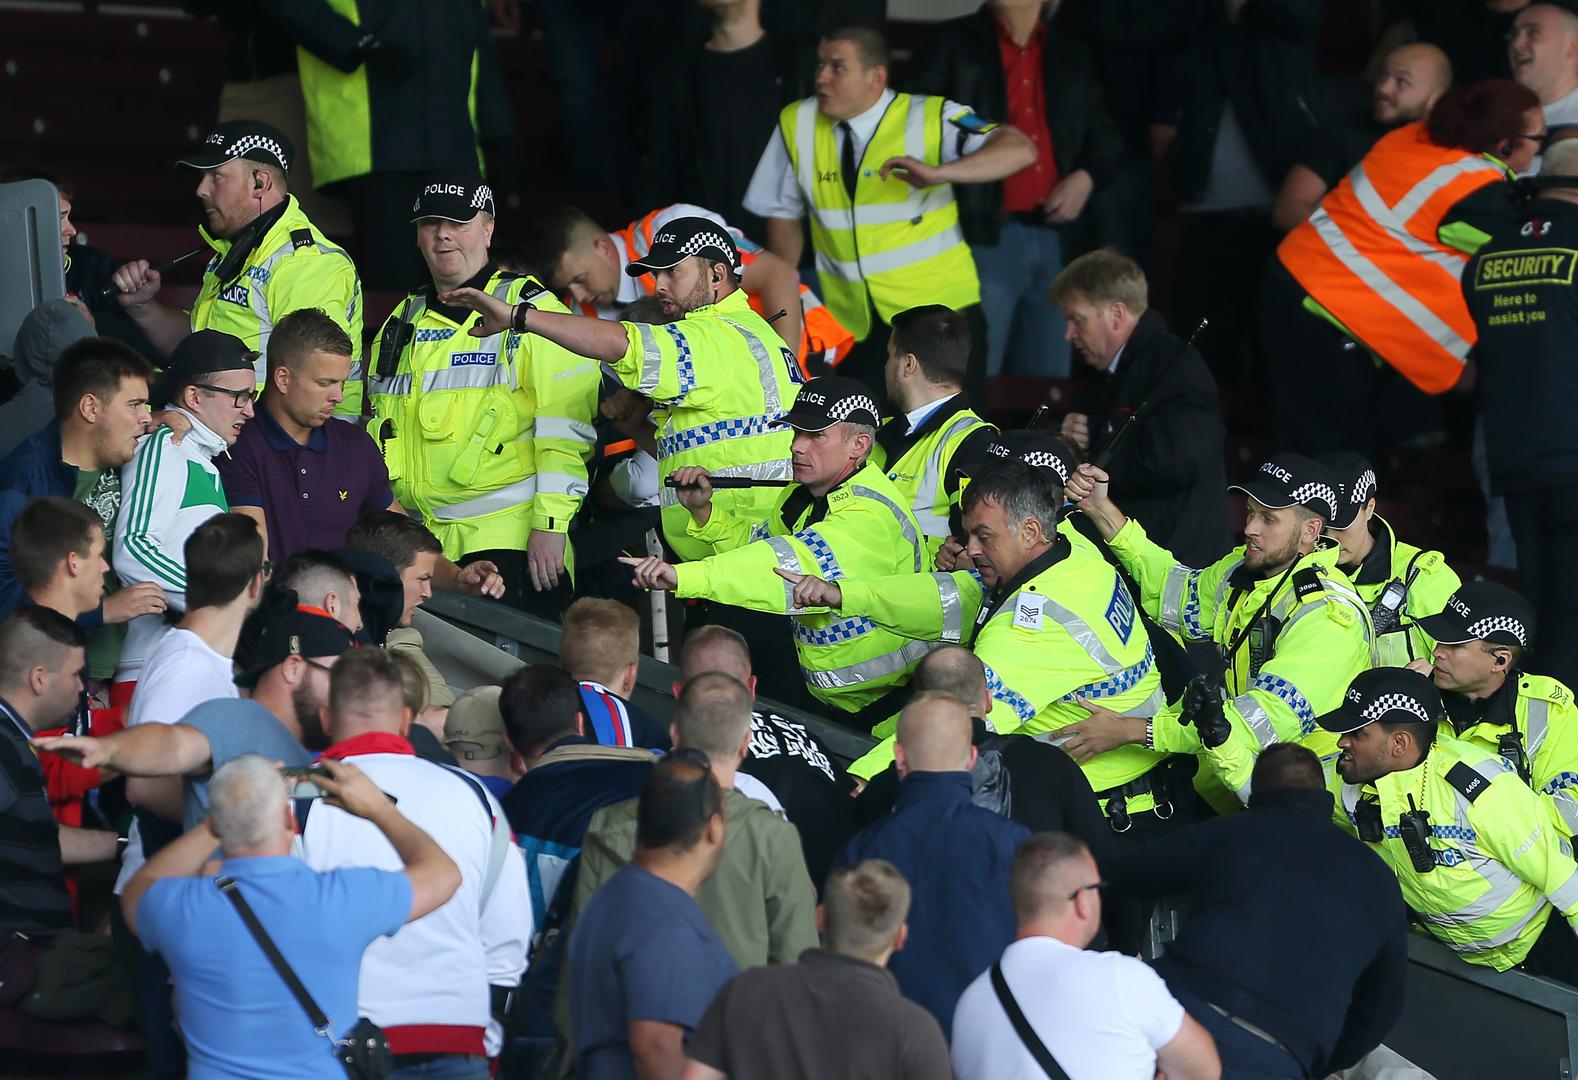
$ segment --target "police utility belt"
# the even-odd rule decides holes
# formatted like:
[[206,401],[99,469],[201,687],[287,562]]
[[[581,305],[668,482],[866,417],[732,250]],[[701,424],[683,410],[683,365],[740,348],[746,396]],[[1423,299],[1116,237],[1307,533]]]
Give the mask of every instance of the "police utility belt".
[[1096,792],[1096,800],[1101,804],[1113,830],[1118,833],[1126,833],[1132,826],[1135,815],[1128,810],[1129,800],[1147,795],[1153,796],[1154,808],[1137,813],[1153,813],[1158,820],[1169,820],[1175,812],[1171,797],[1169,762],[1172,758],[1165,758],[1144,774],[1122,785]]

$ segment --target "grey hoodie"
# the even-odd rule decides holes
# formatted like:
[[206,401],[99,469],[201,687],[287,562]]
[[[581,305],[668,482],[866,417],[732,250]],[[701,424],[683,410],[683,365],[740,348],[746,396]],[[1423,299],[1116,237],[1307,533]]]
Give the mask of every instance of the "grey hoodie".
[[13,368],[22,387],[11,400],[0,406],[0,460],[5,457],[26,438],[44,427],[55,414],[51,387],[55,362],[67,347],[94,334],[93,325],[65,299],[53,299],[38,305],[24,318],[17,331],[14,347]]

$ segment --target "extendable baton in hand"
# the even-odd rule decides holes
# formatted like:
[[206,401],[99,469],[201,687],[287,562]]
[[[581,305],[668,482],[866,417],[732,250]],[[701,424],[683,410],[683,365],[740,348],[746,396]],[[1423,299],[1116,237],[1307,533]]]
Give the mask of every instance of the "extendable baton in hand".
[[[149,269],[163,275],[180,264],[198,255],[211,252],[210,247],[202,246],[168,260],[154,264]],[[124,291],[112,283],[101,291],[102,299],[108,300],[120,295]]]
[[[747,477],[716,476],[708,479],[713,489],[736,489],[786,487],[796,484],[792,479],[758,479]],[[668,488],[697,488],[700,484],[677,484],[673,476],[664,478],[664,486]]]
[[1126,436],[1152,405],[1159,390],[1163,377],[1182,354],[1194,345],[1208,325],[1208,320],[1203,317],[1188,338],[1180,346],[1157,373],[1146,395],[1128,416],[1108,444],[1091,462],[1094,466],[1104,471],[1109,468],[1116,450]]

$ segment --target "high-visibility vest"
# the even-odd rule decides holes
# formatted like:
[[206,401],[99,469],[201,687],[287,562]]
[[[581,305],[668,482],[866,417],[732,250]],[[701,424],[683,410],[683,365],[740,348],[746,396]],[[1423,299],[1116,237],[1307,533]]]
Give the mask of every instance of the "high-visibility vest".
[[1315,718],[1338,707],[1353,677],[1374,665],[1373,632],[1367,608],[1335,565],[1340,550],[1334,543],[1301,557],[1294,572],[1264,577],[1243,570],[1245,548],[1240,547],[1203,571],[1185,567],[1147,537],[1141,523],[1131,518],[1109,544],[1141,589],[1140,603],[1164,628],[1188,640],[1213,642],[1224,655],[1236,646],[1223,678],[1228,698],[1223,707],[1232,732],[1222,746],[1205,749],[1194,726],[1181,723],[1175,709],[1156,716],[1153,744],[1161,751],[1202,754],[1202,773],[1214,782],[1201,787],[1202,794],[1222,810],[1232,809],[1236,800],[1247,804],[1252,771],[1260,750],[1276,742],[1299,742],[1323,758],[1336,757],[1336,737],[1318,726]]
[[1550,809],[1554,826],[1569,838],[1578,833],[1578,711],[1571,689],[1549,676],[1521,674],[1488,702],[1484,717],[1456,732],[1450,720],[1442,725],[1442,732],[1504,757]]
[[[829,370],[843,360],[855,343],[854,335],[844,328],[810,287],[802,283],[799,287],[802,312],[801,340],[796,354],[803,374],[808,378],[812,375],[812,360]],[[650,249],[656,222],[674,208],[666,207],[652,211],[609,236],[622,247],[624,260],[627,264],[645,256]],[[755,261],[760,248],[748,239],[738,244],[742,267],[747,268]],[[766,311],[761,296],[747,288],[746,293],[751,308],[766,319],[778,313]],[[648,272],[635,279],[647,296],[655,294],[655,279]],[[582,314],[595,316],[600,313],[594,304],[580,304]]]
[[961,393],[942,405],[911,435],[898,435],[909,423],[904,415],[895,416],[879,432],[871,460],[886,472],[889,479],[907,499],[925,537],[928,556],[933,558],[945,540],[953,534],[952,513],[957,507],[962,489],[953,461],[961,446],[972,437],[989,439],[997,429],[976,414]]
[[[783,340],[749,306],[742,290],[736,290],[715,304],[698,308],[675,322],[659,325],[624,323],[630,342],[627,352],[610,367],[624,386],[654,400],[659,472],[664,479],[680,467],[701,467],[716,475],[767,480],[791,480],[790,446],[794,432],[776,423],[793,403],[800,381],[800,372]],[[691,519],[672,488],[660,487],[661,519],[665,538],[680,560],[700,559],[713,550],[688,532]],[[714,513],[747,518],[754,524],[766,517],[781,491],[771,486],[715,491],[713,498]]]
[[198,231],[215,253],[207,266],[189,317],[192,330],[213,329],[236,336],[261,355],[254,364],[259,388],[267,381],[269,340],[275,321],[301,308],[319,308],[344,330],[352,342],[352,367],[337,414],[361,417],[363,400],[362,334],[363,328],[362,294],[358,272],[347,252],[326,240],[304,213],[294,196],[287,195],[284,211],[249,254],[237,276],[227,283],[219,281],[215,272],[232,247],[229,239],[212,237],[204,227]]
[[[1335,774],[1328,781],[1337,804],[1336,822],[1364,840],[1369,829],[1368,844],[1396,874],[1406,903],[1418,915],[1428,932],[1469,962],[1505,971],[1525,959],[1551,917],[1578,920],[1578,870],[1568,841],[1547,822],[1538,798],[1496,754],[1446,736],[1438,736],[1421,764],[1363,785],[1344,784]],[[1426,839],[1433,861],[1428,871],[1416,871],[1403,839],[1402,815],[1416,810],[1427,812]]]
[[[482,550],[523,550],[532,530],[565,533],[588,491],[587,464],[595,448],[600,365],[536,335],[508,332],[477,338],[469,335],[470,318],[456,322],[427,304],[426,293],[416,293],[395,309],[374,342],[372,355],[382,360],[383,339],[403,320],[412,330],[396,364],[376,364],[370,382],[373,416],[370,430],[383,452],[396,498],[406,510],[419,512],[451,560]],[[523,299],[542,310],[563,312],[567,309],[532,279],[495,271],[486,283],[487,291],[513,305]]]
[[[1352,585],[1369,610],[1376,637],[1377,666],[1401,667],[1416,659],[1433,660],[1435,644],[1419,623],[1420,618],[1440,613],[1461,582],[1439,551],[1426,551],[1397,539],[1389,523],[1377,516],[1372,519],[1377,550],[1360,566],[1346,572]],[[1389,606],[1388,589],[1395,593],[1400,589],[1405,590],[1400,606]]]
[[898,93],[893,98],[862,154],[852,204],[842,177],[838,134],[834,122],[819,111],[815,97],[792,103],[781,111],[779,123],[798,182],[808,205],[815,262],[823,298],[840,323],[863,341],[871,330],[871,307],[886,322],[902,310],[933,302],[957,309],[980,303],[980,286],[975,264],[960,227],[958,210],[950,183],[917,190],[897,175],[880,178],[880,165],[894,156],[907,156],[939,165],[944,137],[943,98]]
[[1351,336],[1427,393],[1443,393],[1457,384],[1478,334],[1462,294],[1460,280],[1468,260],[1463,251],[1445,242],[1438,233],[1448,212],[1467,195],[1509,178],[1505,168],[1489,156],[1432,144],[1422,122],[1413,122],[1382,137],[1356,167],[1324,197],[1309,218],[1290,232],[1277,249],[1279,259],[1313,301]]
[[803,612],[793,606],[793,587],[773,572],[774,567],[815,574],[827,580],[879,578],[921,572],[925,558],[921,534],[901,496],[878,468],[868,462],[821,501],[810,499],[799,485],[783,489],[766,519],[754,521],[713,511],[707,525],[690,528],[693,537],[712,546],[715,555],[677,566],[676,597],[699,597],[754,610],[791,616],[796,651],[810,694],[840,712],[856,712],[907,680],[915,664],[934,646],[884,629],[863,614],[842,617],[826,612]]

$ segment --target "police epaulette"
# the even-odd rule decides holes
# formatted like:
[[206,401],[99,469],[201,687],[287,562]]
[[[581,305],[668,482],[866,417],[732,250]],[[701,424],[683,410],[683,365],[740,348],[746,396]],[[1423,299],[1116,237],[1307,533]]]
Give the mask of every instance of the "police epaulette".
[[313,247],[317,245],[310,228],[301,228],[291,231],[290,238],[293,244],[293,250],[298,250],[305,247]]
[[535,279],[528,276],[526,285],[522,288],[518,302],[529,302],[538,296],[545,294],[549,291]]
[[1445,773],[1445,779],[1472,804],[1489,786],[1489,780],[1483,775],[1464,762],[1457,762]]
[[1293,575],[1292,581],[1296,597],[1301,603],[1310,597],[1324,592],[1324,586],[1321,581],[1318,569],[1312,566],[1300,570]]

